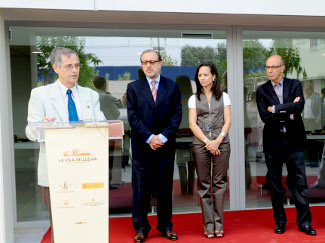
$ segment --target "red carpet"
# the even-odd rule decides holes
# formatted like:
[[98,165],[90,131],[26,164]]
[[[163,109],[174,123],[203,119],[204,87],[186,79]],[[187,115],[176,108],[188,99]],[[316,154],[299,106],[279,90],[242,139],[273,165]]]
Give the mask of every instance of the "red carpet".
[[[311,208],[313,220],[312,225],[317,231],[317,236],[310,236],[298,231],[295,221],[296,213],[295,208],[290,208],[286,209],[288,221],[286,227],[286,232],[281,235],[275,234],[273,231],[275,225],[274,223],[273,214],[271,209],[235,211],[226,211],[224,217],[224,225],[225,237],[221,239],[208,239],[204,237],[203,232],[201,213],[187,214],[181,214],[173,215],[174,231],[178,234],[179,238],[178,243],[211,242],[217,240],[220,242],[262,243],[280,243],[284,242],[288,243],[315,242],[325,242],[325,206],[315,206]],[[132,225],[132,221],[131,217],[125,217],[121,218],[109,218],[110,228],[110,243],[132,243],[135,235]],[[156,221],[156,216],[150,216],[149,221],[153,228],[150,232],[145,242],[160,243],[164,243],[171,242],[160,236],[159,232],[155,229]],[[41,243],[50,243],[50,228],[45,235]]]

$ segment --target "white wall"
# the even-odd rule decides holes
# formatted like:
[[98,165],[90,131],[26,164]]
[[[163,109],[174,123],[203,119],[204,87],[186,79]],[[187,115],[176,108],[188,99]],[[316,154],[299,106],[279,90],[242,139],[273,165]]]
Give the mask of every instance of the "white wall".
[[55,1],[33,0],[1,0],[0,8],[16,8],[39,9],[55,9],[78,10],[104,10],[127,11],[142,11],[159,12],[182,13],[209,13],[232,14],[247,14],[270,15],[284,15],[317,16],[325,16],[325,4],[324,0],[274,0],[270,1],[252,0],[246,0],[242,1],[238,0],[207,0],[203,1],[185,0],[166,0],[162,1],[142,0],[124,0],[120,1],[114,0],[59,0]]
[[94,0],[57,0],[53,1],[45,0],[1,0],[0,3],[0,8],[17,8],[38,9],[60,9],[81,10],[94,10]]
[[154,1],[150,0],[141,0],[137,1],[131,0],[118,1],[96,0],[96,9],[105,10],[143,11],[172,12],[177,12],[184,13],[182,12],[197,13],[212,13],[235,14],[254,14],[277,15],[292,15],[315,16],[325,16],[325,4],[323,0],[274,0],[270,1],[252,0],[242,0],[244,1],[236,0],[207,0],[203,1],[175,0]]
[[13,167],[12,149],[13,140],[12,142],[11,130],[12,126],[10,116],[11,104],[9,104],[10,90],[8,86],[8,74],[7,72],[9,65],[6,59],[6,53],[5,30],[3,13],[0,8],[0,88],[1,86],[0,93],[0,242],[11,243],[13,242],[13,223],[15,202],[12,196],[15,191],[14,186],[12,183]]

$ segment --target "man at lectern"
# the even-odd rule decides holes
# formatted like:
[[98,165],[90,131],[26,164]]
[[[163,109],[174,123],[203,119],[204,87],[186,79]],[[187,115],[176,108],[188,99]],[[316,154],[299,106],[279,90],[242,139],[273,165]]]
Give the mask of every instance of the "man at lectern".
[[[31,92],[28,108],[28,123],[41,122],[51,122],[55,121],[62,122],[90,120],[94,121],[105,120],[105,116],[100,109],[98,93],[88,88],[82,87],[77,84],[80,69],[82,65],[76,52],[68,48],[60,47],[55,47],[52,52],[50,58],[53,69],[58,75],[58,79],[54,83],[44,86],[34,88]],[[48,200],[50,219],[52,227],[51,203],[49,188],[45,145],[42,141],[40,147],[38,167],[38,184],[45,188],[45,192]],[[33,141],[38,141],[39,133],[29,125],[26,126],[26,134],[29,139]],[[52,229],[52,242],[54,242],[53,233],[53,226]]]
[[177,236],[172,229],[172,197],[173,175],[175,152],[175,136],[182,119],[182,114],[181,95],[177,83],[160,75],[162,60],[160,54],[153,50],[147,50],[142,53],[140,59],[142,68],[146,76],[128,84],[127,93],[127,106],[128,118],[131,130],[132,159],[133,157],[132,170],[133,208],[133,225],[136,232],[135,242],[144,242],[151,228],[147,216],[150,205],[150,200],[152,195],[157,196],[157,228],[163,236],[171,240],[177,240]]

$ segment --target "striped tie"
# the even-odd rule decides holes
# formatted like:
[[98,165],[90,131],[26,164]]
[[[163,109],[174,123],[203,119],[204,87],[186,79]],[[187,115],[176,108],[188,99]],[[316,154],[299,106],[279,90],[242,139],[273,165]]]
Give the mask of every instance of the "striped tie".
[[152,86],[152,94],[154,101],[155,102],[156,102],[157,90],[155,86],[155,84],[158,82],[154,80],[151,82]]

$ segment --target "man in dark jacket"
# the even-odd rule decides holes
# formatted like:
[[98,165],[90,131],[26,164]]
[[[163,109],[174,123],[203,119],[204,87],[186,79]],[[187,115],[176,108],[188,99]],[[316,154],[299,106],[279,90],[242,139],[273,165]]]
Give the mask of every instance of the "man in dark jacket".
[[275,233],[284,233],[287,220],[283,204],[282,167],[285,161],[288,172],[286,183],[290,189],[294,198],[297,211],[297,223],[299,231],[302,231],[309,235],[315,235],[316,231],[311,226],[311,214],[308,201],[308,188],[306,178],[305,168],[304,147],[306,139],[304,126],[301,115],[304,107],[304,97],[301,82],[297,80],[284,78],[283,73],[285,68],[281,56],[277,55],[270,56],[266,63],[267,74],[270,80],[257,89],[257,104],[260,116],[262,120],[265,124],[263,132],[263,143],[267,169],[268,167],[267,179],[270,183],[271,197],[275,221],[276,222]]
[[177,83],[160,75],[162,61],[159,53],[152,50],[145,50],[140,57],[141,64],[146,77],[129,83],[127,90],[127,104],[128,120],[131,127],[131,135],[132,155],[133,159],[132,168],[133,206],[133,223],[136,233],[135,242],[143,242],[147,236],[151,228],[147,218],[151,195],[157,195],[157,228],[161,234],[171,240],[177,240],[177,236],[172,229],[172,195],[173,173],[175,153],[175,135],[181,122],[182,116],[181,94]]

